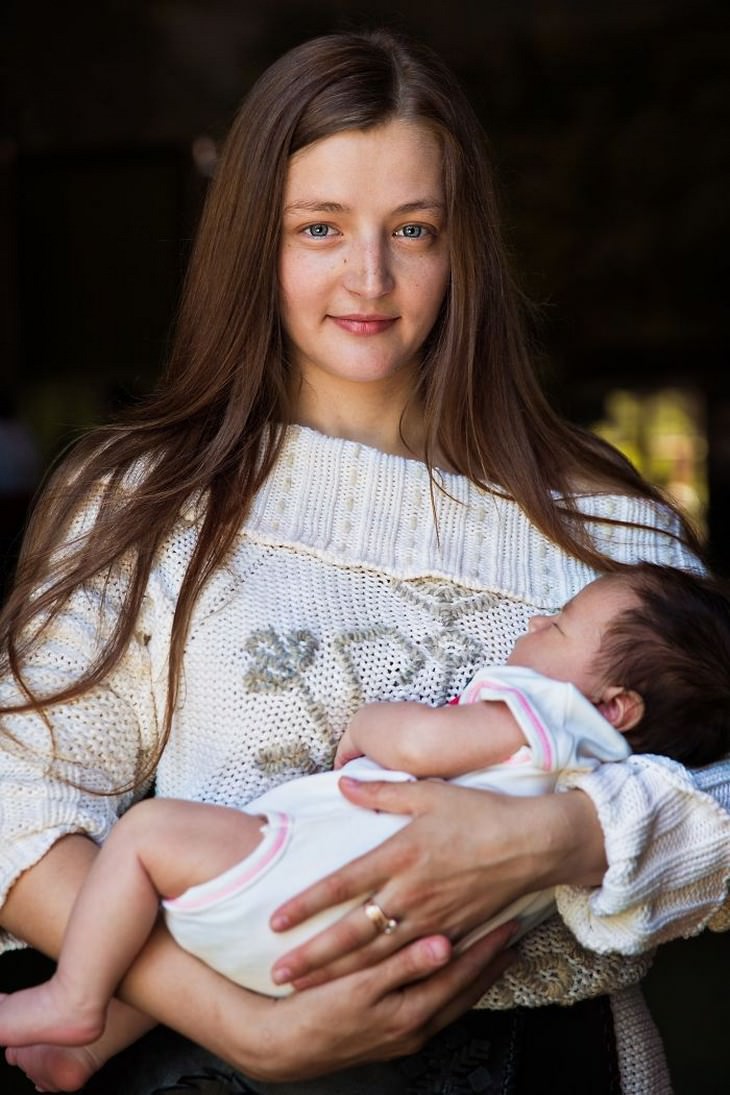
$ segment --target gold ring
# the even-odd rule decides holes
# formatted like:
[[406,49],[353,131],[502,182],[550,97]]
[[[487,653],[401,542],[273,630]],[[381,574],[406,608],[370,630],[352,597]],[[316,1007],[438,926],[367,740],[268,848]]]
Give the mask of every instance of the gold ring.
[[393,933],[399,925],[399,921],[396,918],[388,917],[381,907],[374,901],[370,900],[364,906],[364,910],[365,914],[374,926],[377,932],[388,935]]

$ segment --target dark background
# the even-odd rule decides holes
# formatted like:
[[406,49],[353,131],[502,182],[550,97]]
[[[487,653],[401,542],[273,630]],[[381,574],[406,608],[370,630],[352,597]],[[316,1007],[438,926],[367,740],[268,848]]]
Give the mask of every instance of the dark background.
[[[242,95],[265,66],[287,48],[322,31],[386,24],[432,44],[460,75],[491,137],[511,250],[528,294],[543,307],[539,333],[545,382],[563,412],[585,425],[602,417],[609,392],[621,387],[642,396],[671,386],[691,395],[706,444],[708,549],[717,568],[730,573],[730,381],[726,324],[730,97],[730,25],[726,0],[464,0],[452,2],[268,0],[101,0],[64,4],[27,1],[6,7],[3,114],[0,123],[0,417],[34,441],[39,472],[68,440],[153,384],[163,358],[188,247],[206,184],[211,147],[224,135]],[[727,935],[664,947],[647,987],[665,1036],[678,1093],[725,1092],[730,1078],[726,1003]],[[36,473],[0,490],[0,548],[8,572]],[[0,989],[10,988],[32,960],[11,955],[0,962]],[[0,1075],[2,1092],[30,1090]]]

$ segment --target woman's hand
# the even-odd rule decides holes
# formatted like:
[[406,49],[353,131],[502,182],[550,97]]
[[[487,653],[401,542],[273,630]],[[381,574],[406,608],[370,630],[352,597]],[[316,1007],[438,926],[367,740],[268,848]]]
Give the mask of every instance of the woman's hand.
[[340,786],[347,799],[363,807],[412,815],[412,822],[388,841],[286,902],[273,914],[272,927],[282,931],[321,910],[362,894],[370,894],[387,915],[398,920],[398,928],[389,935],[377,933],[359,905],[335,924],[280,959],[273,968],[273,979],[302,989],[374,964],[410,941],[437,932],[455,942],[522,895],[563,882],[598,884],[605,869],[602,832],[589,798],[580,792],[520,798],[429,781],[411,784],[363,783],[342,779]]
[[[259,998],[263,1014],[249,1030],[245,1056],[237,1062],[228,1053],[223,1055],[253,1078],[273,1081],[302,1080],[373,1061],[391,1059],[416,1052],[431,1037],[470,1008],[499,977],[515,957],[506,947],[515,925],[507,923],[478,942],[464,954],[450,961],[451,947],[443,937],[420,939],[373,967],[301,993],[271,1001]],[[259,1048],[258,1060],[251,1058],[251,1029],[256,1030],[256,1043]]]

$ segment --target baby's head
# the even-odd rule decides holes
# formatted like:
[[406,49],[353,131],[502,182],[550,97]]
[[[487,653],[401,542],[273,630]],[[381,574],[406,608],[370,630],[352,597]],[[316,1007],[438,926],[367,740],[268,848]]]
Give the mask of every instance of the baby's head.
[[572,682],[628,740],[634,751],[661,753],[691,765],[707,764],[730,752],[730,598],[719,582],[670,567],[643,563],[600,578],[588,585],[555,616],[537,616],[530,620],[527,633],[517,640],[507,664],[528,667],[554,679]]

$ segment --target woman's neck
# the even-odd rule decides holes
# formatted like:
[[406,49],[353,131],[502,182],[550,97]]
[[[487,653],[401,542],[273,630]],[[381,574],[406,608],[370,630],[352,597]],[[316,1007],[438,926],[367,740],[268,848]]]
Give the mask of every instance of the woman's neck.
[[294,396],[292,418],[297,424],[309,427],[329,436],[355,441],[390,454],[419,458],[424,457],[425,426],[422,408],[411,398],[411,387],[398,382],[399,377],[393,377],[387,385],[360,383],[344,384],[338,377],[333,384],[321,383],[315,388],[304,379]]

